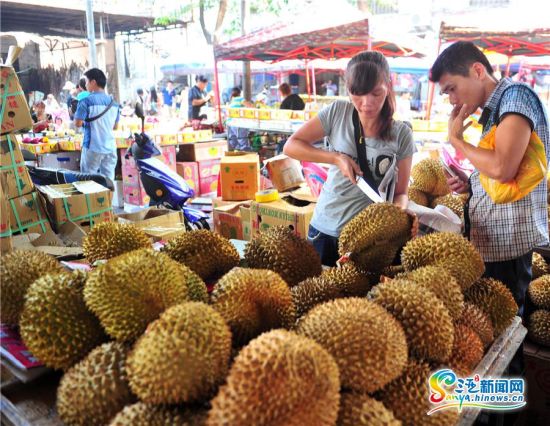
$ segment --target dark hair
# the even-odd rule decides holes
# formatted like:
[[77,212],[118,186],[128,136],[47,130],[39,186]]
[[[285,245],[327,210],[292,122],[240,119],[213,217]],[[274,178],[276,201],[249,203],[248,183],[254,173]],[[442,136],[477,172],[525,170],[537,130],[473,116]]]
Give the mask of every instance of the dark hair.
[[150,94],[151,102],[156,103],[158,100],[158,95],[155,86],[151,86],[150,90]]
[[169,80],[168,79],[167,84],[171,83],[171,84],[175,83],[171,80]]
[[82,79],[81,77],[78,83],[78,88],[79,86],[82,90],[86,90],[86,80],[83,76]]
[[364,51],[354,56],[350,61],[346,69],[345,78],[348,92],[353,95],[361,96],[370,93],[380,81],[387,84],[388,92],[385,101],[380,113],[380,126],[378,130],[378,134],[379,138],[386,141],[391,139],[391,131],[395,109],[395,97],[390,75],[390,71],[388,63],[386,59],[381,53],[373,51]]
[[241,89],[238,87],[233,87],[231,90],[231,97],[237,97],[241,95]]
[[475,44],[465,41],[458,41],[447,48],[440,54],[434,63],[430,71],[430,80],[433,82],[439,82],[443,74],[460,75],[466,77],[468,76],[471,65],[476,62],[482,63],[489,75],[493,75],[493,69],[487,58]]
[[291,93],[291,88],[289,84],[285,82],[280,85],[279,86],[279,91],[284,95],[290,95]]
[[100,69],[96,68],[93,68],[88,70],[83,74],[87,77],[88,81],[90,81],[95,80],[96,84],[101,88],[105,88],[107,81],[105,74]]
[[207,77],[203,75],[197,75],[195,79],[196,83],[197,82],[207,83],[208,81]]
[[139,96],[143,96],[144,92],[142,88],[138,88],[137,91],[136,91]]

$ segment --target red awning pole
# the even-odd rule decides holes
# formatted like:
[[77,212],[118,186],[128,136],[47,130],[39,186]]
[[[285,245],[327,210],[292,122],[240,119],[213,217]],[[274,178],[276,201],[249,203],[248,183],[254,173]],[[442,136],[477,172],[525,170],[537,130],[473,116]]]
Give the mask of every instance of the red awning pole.
[[219,128],[222,132],[224,128],[222,118],[221,103],[220,99],[219,80],[217,61],[216,57],[214,57],[214,68],[215,82],[214,86],[216,101],[216,106],[218,114],[219,124]]
[[[431,111],[433,103],[433,99],[435,90],[435,82],[434,84],[431,80],[429,81],[428,96],[426,112],[426,120],[430,120],[431,115]],[[441,37],[439,37],[438,42],[437,55],[438,57],[440,52],[441,46]]]
[[305,65],[306,81],[306,85],[308,98],[308,102],[312,100],[311,99],[310,93],[311,95],[310,86],[310,79],[308,67],[308,61],[309,60],[305,59]]
[[316,84],[315,69],[313,65],[311,68],[312,81],[312,85],[313,99],[315,103],[317,101],[316,96],[317,98],[316,88]]

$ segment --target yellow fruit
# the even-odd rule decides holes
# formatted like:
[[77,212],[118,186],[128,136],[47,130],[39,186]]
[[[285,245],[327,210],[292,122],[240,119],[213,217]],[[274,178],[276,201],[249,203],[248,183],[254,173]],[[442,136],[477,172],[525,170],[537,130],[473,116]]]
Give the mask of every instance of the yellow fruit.
[[528,288],[528,293],[531,300],[536,307],[543,309],[550,310],[550,275],[544,275],[539,278],[531,282]]
[[111,222],[103,222],[94,226],[83,240],[82,245],[84,255],[91,264],[98,260],[109,259],[134,250],[145,248],[151,248],[151,242],[148,236],[139,228],[131,224],[122,224]]
[[398,376],[407,362],[407,345],[405,335],[399,322],[383,308],[363,298],[347,298],[334,300],[317,306],[308,312],[299,322],[296,329],[297,333],[313,339],[327,350],[333,356],[339,367],[342,386],[346,388],[361,392],[374,392]]
[[518,311],[518,307],[509,289],[500,281],[490,278],[482,278],[464,292],[465,300],[474,304],[480,308],[489,315],[494,329],[494,337],[499,336],[512,322]]
[[532,313],[529,319],[529,325],[528,329],[529,337],[532,341],[547,347],[550,347],[550,311],[540,309]]
[[86,274],[81,271],[72,273],[48,274],[38,279],[29,288],[21,317],[20,326],[21,337],[31,353],[48,367],[66,370],[86,356],[92,349],[103,342],[106,338],[97,318],[88,310],[84,302],[83,289],[86,279]]
[[439,266],[447,270],[453,275],[460,285],[463,291],[469,287],[482,276],[485,268],[484,263],[479,253],[471,242],[460,235],[448,232],[441,232],[437,233],[432,233],[412,240],[407,243],[402,252],[401,258],[406,270],[410,271],[427,265]]
[[256,337],[263,332],[276,328],[291,328],[295,321],[295,309],[290,290],[288,286],[278,274],[270,270],[234,268],[216,283],[212,296],[212,306],[220,313],[232,330],[234,344],[241,345]]
[[215,398],[211,402],[212,408],[209,413],[206,426],[236,425],[243,426],[271,425],[302,426],[308,425],[323,426],[335,425],[338,413],[340,381],[336,363],[330,354],[314,341],[285,330],[273,330],[259,336],[242,349],[234,361],[226,381]]
[[340,256],[350,253],[350,258],[360,268],[371,271],[379,271],[391,264],[399,250],[411,236],[411,218],[407,213],[397,206],[391,203],[376,203],[370,205],[346,224],[342,230],[339,238],[338,249]]
[[483,343],[477,334],[473,330],[466,326],[461,324],[455,324],[455,334],[452,354],[447,363],[452,368],[456,368],[462,372],[467,372],[469,375],[479,363],[483,356]]
[[50,273],[60,273],[65,271],[59,262],[54,258],[40,251],[26,250],[15,250],[1,257],[0,266],[0,322],[8,324],[18,324],[25,300],[25,296],[29,287],[35,280],[44,275]]
[[411,177],[413,181],[413,187],[433,196],[438,196],[445,195],[451,192],[447,184],[446,178],[443,167],[439,160],[428,158],[422,160],[413,167],[411,171]]
[[475,305],[468,302],[464,304],[464,309],[461,316],[457,321],[457,324],[462,324],[473,330],[480,338],[485,348],[493,342],[494,338],[494,331],[490,317],[482,310]]
[[462,197],[450,194],[445,195],[437,197],[431,202],[431,207],[434,208],[438,205],[442,205],[449,208],[452,211],[460,218],[463,218],[464,214],[464,207],[465,203]]
[[256,235],[248,244],[245,250],[245,258],[249,267],[260,269],[269,269],[279,274],[289,286],[293,286],[306,279],[321,274],[322,270],[321,261],[318,254],[310,243],[298,236],[294,234],[290,228],[281,226],[277,226],[267,229],[266,231]]
[[120,343],[108,342],[94,349],[81,361],[70,369],[63,377],[57,391],[57,410],[61,419],[69,425],[105,425],[127,404],[133,403],[135,397],[131,394],[126,373],[126,359],[129,348]]
[[368,298],[385,308],[401,323],[406,335],[410,353],[419,357],[438,362],[445,362],[451,354],[454,336],[454,327],[449,312],[443,303],[431,292],[413,282],[396,279],[374,287],[369,293]]
[[385,407],[382,403],[374,399],[365,393],[341,392],[340,407],[337,426],[400,426],[401,422],[394,417],[392,412]]
[[227,373],[231,348],[231,332],[220,314],[211,307],[201,302],[188,302],[171,307],[163,313],[160,318],[152,323],[137,342],[128,358],[127,369],[131,388],[141,401],[154,404],[175,404],[191,402],[199,402],[211,397],[225,377]]
[[128,405],[121,411],[116,416],[108,426],[204,426],[207,414],[206,409],[197,408],[146,404],[141,401],[132,405]]
[[185,265],[198,274],[204,280],[212,280],[218,278],[239,264],[239,255],[236,249],[229,240],[219,235],[207,230],[195,230],[183,233],[175,238],[169,240],[162,250],[166,254],[173,259]]
[[418,205],[427,207],[430,205],[429,198],[428,194],[427,194],[416,188],[411,186],[409,186],[408,191],[408,197],[410,201],[412,201]]
[[132,341],[138,338],[145,330],[148,324],[158,318],[162,312],[169,307],[190,300],[189,289],[200,285],[205,286],[200,277],[188,268],[171,259],[167,255],[151,250],[143,249],[127,253],[113,259],[96,269],[90,276],[84,291],[85,299],[88,306],[98,317],[109,335],[119,341]]
[[532,261],[532,279],[534,280],[542,276],[550,273],[550,268],[545,259],[538,252],[533,252]]

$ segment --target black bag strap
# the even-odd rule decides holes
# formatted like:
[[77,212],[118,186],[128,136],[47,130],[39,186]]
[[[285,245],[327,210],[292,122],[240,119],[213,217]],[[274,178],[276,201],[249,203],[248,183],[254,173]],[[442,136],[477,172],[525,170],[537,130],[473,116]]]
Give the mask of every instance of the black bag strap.
[[368,165],[366,155],[366,151],[364,139],[362,136],[361,125],[358,114],[357,110],[354,108],[352,116],[352,120],[354,129],[354,140],[355,144],[360,168],[363,173],[363,177],[372,189],[377,193],[379,193],[378,189],[378,185],[376,183]]
[[103,111],[99,114],[97,116],[86,118],[84,121],[88,123],[92,122],[100,118],[105,114],[107,113],[109,109],[113,106],[114,102],[114,98],[112,96],[110,102],[107,106],[104,111]]

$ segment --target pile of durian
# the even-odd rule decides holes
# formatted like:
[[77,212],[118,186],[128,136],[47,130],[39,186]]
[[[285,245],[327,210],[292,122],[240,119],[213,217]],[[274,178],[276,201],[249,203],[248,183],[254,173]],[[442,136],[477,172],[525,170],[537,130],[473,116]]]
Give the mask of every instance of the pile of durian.
[[533,275],[533,280],[530,284],[527,292],[531,303],[534,307],[534,311],[529,315],[528,324],[528,337],[533,341],[543,346],[550,347],[550,267],[542,256],[537,253],[533,253],[533,261],[532,265]]
[[465,195],[453,195],[447,184],[446,178],[443,167],[438,159],[427,158],[414,165],[411,171],[411,183],[408,190],[408,195],[409,199],[419,205],[434,208],[438,205],[442,205],[449,208],[462,219],[463,218],[464,208],[467,198]]
[[[15,251],[1,258],[1,321],[19,325],[23,340],[31,352],[46,365],[65,372],[57,390],[57,413],[67,425],[286,425],[453,425],[459,417],[455,411],[446,411],[429,416],[427,378],[439,367],[451,367],[462,374],[471,373],[495,337],[510,324],[518,308],[505,285],[493,279],[482,279],[483,261],[472,245],[459,235],[439,233],[410,240],[411,219],[393,204],[372,204],[343,229],[339,250],[351,260],[340,267],[324,269],[312,246],[287,228],[274,227],[254,237],[245,250],[244,263],[229,240],[208,231],[190,231],[170,241],[160,252],[152,250],[135,227],[124,233],[117,225],[93,228],[84,245],[90,258],[101,262],[89,273],[64,271],[54,258],[37,252]],[[401,265],[392,267],[402,248]],[[215,283],[210,295],[204,282]],[[382,277],[389,271],[393,278]]]

